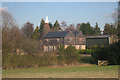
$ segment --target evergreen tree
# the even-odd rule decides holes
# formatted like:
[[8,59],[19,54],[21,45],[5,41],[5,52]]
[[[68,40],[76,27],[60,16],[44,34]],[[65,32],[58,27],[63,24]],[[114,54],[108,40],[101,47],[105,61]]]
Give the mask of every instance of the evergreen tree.
[[54,27],[60,27],[60,25],[57,20],[56,21],[53,26]]
[[116,34],[116,29],[113,25],[107,24],[105,24],[103,34],[109,35],[110,34]]
[[52,28],[52,23],[49,22],[49,27]]
[[79,30],[85,35],[94,35],[95,33],[94,28],[90,25],[89,21],[88,23],[82,23],[80,26]]
[[109,24],[105,24],[103,34],[111,34],[110,25]]
[[35,32],[38,32],[38,26],[36,26]]
[[44,26],[45,21],[43,20],[45,19],[42,19],[40,25],[39,33],[40,32],[41,33]]
[[99,29],[97,22],[94,29],[95,29],[95,34],[97,35],[101,34],[101,32],[100,27]]
[[52,29],[53,31],[57,31],[61,30],[60,25],[57,20],[56,21],[53,26]]
[[38,40],[39,40],[40,36],[40,34],[38,26],[36,26],[36,28],[33,33],[32,38],[34,38]]

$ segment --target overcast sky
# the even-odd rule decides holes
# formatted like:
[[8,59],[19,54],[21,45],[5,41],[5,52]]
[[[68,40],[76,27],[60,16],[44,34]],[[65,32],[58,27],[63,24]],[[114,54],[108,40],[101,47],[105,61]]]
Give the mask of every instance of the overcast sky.
[[97,21],[99,27],[103,29],[105,24],[106,23],[110,23],[110,24],[114,22],[111,16],[115,9],[118,7],[117,2],[3,2],[2,5],[3,7],[7,7],[9,12],[11,13],[16,20],[16,21],[20,27],[25,23],[29,21],[35,25],[33,26],[35,26],[39,25],[42,18],[45,19],[45,16],[48,16],[50,22],[53,23],[57,20],[59,21],[57,22],[66,21],[68,25],[70,24],[74,24],[86,22],[90,22],[93,27]]

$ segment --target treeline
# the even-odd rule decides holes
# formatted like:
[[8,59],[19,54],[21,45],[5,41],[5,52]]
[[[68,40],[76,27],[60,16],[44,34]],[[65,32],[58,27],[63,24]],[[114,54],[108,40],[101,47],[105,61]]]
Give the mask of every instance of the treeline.
[[[66,25],[68,24],[64,21],[63,21],[60,23],[58,23],[57,19],[56,22],[54,24],[50,23],[49,24],[49,25],[51,29],[51,31],[58,31],[62,30],[73,31],[80,31],[85,35],[116,35],[120,36],[120,32],[119,34],[120,29],[120,25],[112,24],[108,24],[106,23],[104,27],[104,30],[101,30],[99,25],[98,24],[97,22],[96,25],[94,27],[90,25],[89,21],[88,23],[81,23],[76,25],[74,24]],[[44,21],[42,18],[40,25],[41,26],[36,26],[35,31],[34,29],[32,37],[35,38],[40,39],[41,36],[42,38],[42,30],[44,25]]]
[[[51,29],[51,31],[67,30],[70,31],[80,31],[85,35],[100,35],[105,34],[103,35],[117,34],[118,31],[117,31],[119,28],[119,26],[117,26],[114,24],[110,24],[106,23],[104,27],[104,28],[103,32],[100,28],[100,27],[96,21],[96,23],[94,27],[90,25],[90,23],[89,22],[85,23],[75,24],[77,25],[73,24],[67,25],[68,24],[64,21],[63,21],[60,23],[58,23],[57,19],[56,22],[54,24],[50,23],[49,24],[49,25]],[[44,21],[42,18],[40,25],[41,26],[36,26],[34,33],[41,32],[42,32],[42,30],[44,25]],[[32,34],[35,35],[37,34]]]
[[40,41],[34,40],[36,39],[26,38],[21,30],[16,26],[13,26],[10,28],[3,27],[2,30],[2,53],[5,54],[15,54],[20,51],[22,50],[21,54],[22,53],[31,54],[38,53],[41,49],[40,45]]
[[30,37],[34,34],[31,33],[34,31],[33,26],[33,24],[29,23],[24,24],[24,27],[20,28],[18,27],[16,23],[14,18],[13,18],[11,14],[6,11],[2,11],[2,24],[3,22],[2,27],[2,54],[16,54],[16,53],[21,51],[21,53],[27,54],[31,54],[31,55],[35,53],[39,53],[41,50],[40,41],[37,40]]
[[[116,23],[110,24],[106,23],[104,26],[104,29],[102,30],[101,31],[100,27],[97,22],[96,22],[95,26],[90,26],[92,25],[88,22],[86,23],[79,23],[75,25],[75,24],[66,25],[68,24],[64,21],[63,21],[60,23],[56,20],[54,24],[53,24],[49,22],[49,26],[52,32],[53,31],[59,31],[63,30],[72,31],[80,31],[85,35],[116,35],[120,36],[120,25],[115,22]],[[42,36],[43,27],[45,23],[44,19],[43,18],[40,23],[40,26],[36,26],[35,29],[36,30],[34,30],[30,33],[27,34],[32,34],[31,37],[36,39],[39,40]],[[31,22],[26,22],[28,23],[25,23],[23,27],[25,27],[25,25],[29,25],[31,24],[27,24]],[[29,27],[28,29],[30,29]]]

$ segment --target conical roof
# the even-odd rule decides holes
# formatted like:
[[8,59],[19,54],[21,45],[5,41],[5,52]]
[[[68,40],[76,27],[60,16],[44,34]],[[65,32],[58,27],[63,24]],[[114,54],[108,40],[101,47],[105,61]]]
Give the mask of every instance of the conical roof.
[[46,17],[45,23],[43,27],[42,33],[42,37],[44,37],[50,30],[50,28],[48,22],[48,17]]

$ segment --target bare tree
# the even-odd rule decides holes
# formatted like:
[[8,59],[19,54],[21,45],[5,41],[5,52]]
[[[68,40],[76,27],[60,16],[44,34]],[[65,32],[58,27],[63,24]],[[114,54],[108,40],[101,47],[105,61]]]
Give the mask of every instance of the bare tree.
[[63,30],[67,27],[67,23],[64,21],[62,21],[60,26],[62,29]]
[[15,25],[14,19],[10,13],[6,10],[0,10],[0,11],[2,14],[2,52],[4,53],[8,53],[12,51],[12,46],[11,48],[12,44],[11,41],[12,39],[11,34],[12,36],[11,31],[11,27],[12,29],[13,25]]
[[116,28],[116,32],[120,40],[120,0],[118,3],[118,9],[117,7],[113,13],[112,12],[112,17],[114,21],[114,25]]
[[24,37],[20,30],[16,24],[14,19],[11,14],[7,11],[6,10],[2,10],[2,52],[5,53],[10,53],[16,51],[17,48],[22,48],[22,44],[23,46],[22,42],[24,41]]
[[27,37],[31,37],[33,33],[34,28],[33,30],[33,24],[29,22],[27,22],[27,24],[26,22],[22,28],[22,30],[25,36]]
[[118,22],[120,25],[120,0],[118,3]]
[[74,24],[70,24],[66,29],[65,27],[65,30],[70,31],[75,31],[76,29],[75,30],[75,25]]
[[9,27],[10,29],[14,24],[15,26],[15,21],[11,14],[6,10],[1,10],[2,14],[2,27],[7,28]]
[[[32,54],[37,53],[38,53],[41,47],[39,45],[39,41],[31,39],[31,38],[28,38],[28,37],[32,37],[31,36],[33,32],[33,24],[29,22],[26,23],[22,29],[22,30],[20,29],[19,28],[16,24],[14,19],[11,14],[8,13],[10,12],[4,11],[4,14],[2,16],[3,23],[2,28],[2,51],[3,55],[5,53],[9,53],[7,54],[12,53],[17,53],[17,49],[18,50]],[[23,35],[26,35],[27,36],[27,39],[25,36]],[[22,32],[23,29],[24,33]]]
[[81,24],[79,22],[76,26],[76,30],[79,31],[80,27]]

